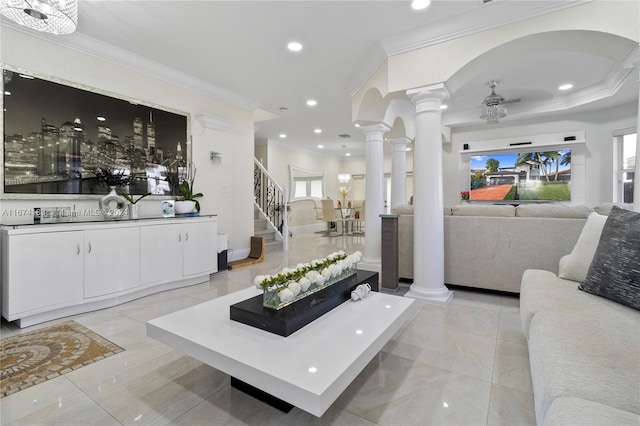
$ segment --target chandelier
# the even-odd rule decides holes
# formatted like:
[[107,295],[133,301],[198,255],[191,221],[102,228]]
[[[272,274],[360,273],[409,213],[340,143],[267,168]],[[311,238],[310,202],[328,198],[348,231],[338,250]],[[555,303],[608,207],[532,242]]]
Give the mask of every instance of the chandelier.
[[338,177],[339,183],[344,183],[344,184],[348,183],[351,177],[351,175],[347,173],[344,172],[344,164],[346,156],[346,150],[345,152],[346,145],[342,144],[343,152],[343,157],[342,164],[343,172],[339,174],[338,173]]
[[74,32],[77,26],[78,12],[78,0],[0,0],[0,13],[21,25],[40,31],[56,34],[69,34]]
[[499,122],[499,120],[505,117],[507,112],[506,108],[502,104],[506,102],[503,97],[495,92],[495,88],[499,82],[495,80],[488,82],[488,85],[491,89],[491,94],[485,98],[482,102],[485,106],[480,118],[485,120],[489,124],[495,124]]

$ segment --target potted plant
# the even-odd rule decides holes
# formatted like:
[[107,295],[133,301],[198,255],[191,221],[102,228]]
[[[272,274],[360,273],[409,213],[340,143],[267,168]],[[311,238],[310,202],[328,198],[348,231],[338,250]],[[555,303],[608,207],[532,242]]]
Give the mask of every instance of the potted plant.
[[202,193],[193,193],[193,185],[197,170],[194,164],[192,162],[187,169],[187,178],[180,181],[177,186],[178,193],[180,194],[175,204],[175,209],[177,214],[184,214],[193,212],[194,208],[198,213],[200,210],[200,205],[196,198],[204,197]]

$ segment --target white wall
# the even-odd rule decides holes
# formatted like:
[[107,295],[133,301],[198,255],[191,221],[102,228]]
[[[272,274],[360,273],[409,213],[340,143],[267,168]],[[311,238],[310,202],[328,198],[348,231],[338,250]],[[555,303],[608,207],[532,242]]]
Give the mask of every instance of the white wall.
[[[248,252],[253,220],[252,188],[253,182],[253,113],[195,92],[167,81],[163,81],[62,45],[47,36],[5,27],[0,31],[0,58],[2,63],[40,74],[50,76],[129,98],[191,114],[191,132],[193,139],[193,159],[198,170],[194,188],[196,192],[203,192],[205,197],[201,199],[202,214],[218,214],[220,232],[229,234],[229,249]],[[75,204],[77,209],[97,207],[97,197],[76,198],[1,200],[0,207],[3,211],[20,208],[31,208],[35,206],[71,206]],[[203,128],[193,117],[199,113],[205,113],[232,122],[232,127],[224,131]],[[146,201],[142,203],[141,213],[155,213],[159,208],[160,201]],[[222,159],[209,160],[209,151],[222,152]],[[8,223],[17,218],[1,216],[0,223]]]
[[564,116],[562,120],[550,119],[536,123],[518,124],[501,123],[497,125],[483,125],[453,130],[452,143],[443,145],[444,205],[458,205],[460,191],[458,175],[462,145],[469,142],[487,140],[584,130],[586,134],[586,191],[585,204],[591,207],[604,202],[611,202],[613,198],[613,131],[636,126],[638,103],[633,103],[600,111],[589,112]]

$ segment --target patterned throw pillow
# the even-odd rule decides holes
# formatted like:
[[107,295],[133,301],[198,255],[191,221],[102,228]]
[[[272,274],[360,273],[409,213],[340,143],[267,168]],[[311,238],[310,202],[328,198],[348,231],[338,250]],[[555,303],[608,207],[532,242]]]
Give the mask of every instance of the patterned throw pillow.
[[640,310],[640,213],[627,210],[614,206],[603,228],[599,244],[584,282],[580,284],[578,289],[601,296],[636,309]]

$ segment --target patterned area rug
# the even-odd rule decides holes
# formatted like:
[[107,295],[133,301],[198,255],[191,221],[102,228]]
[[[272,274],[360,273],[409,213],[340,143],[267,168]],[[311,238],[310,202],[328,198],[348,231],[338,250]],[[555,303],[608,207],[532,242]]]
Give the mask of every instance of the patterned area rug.
[[56,377],[123,351],[124,349],[77,323],[72,320],[64,323],[48,327],[31,332],[6,338],[0,339],[1,345],[0,356],[1,376],[0,398],[6,396]]

